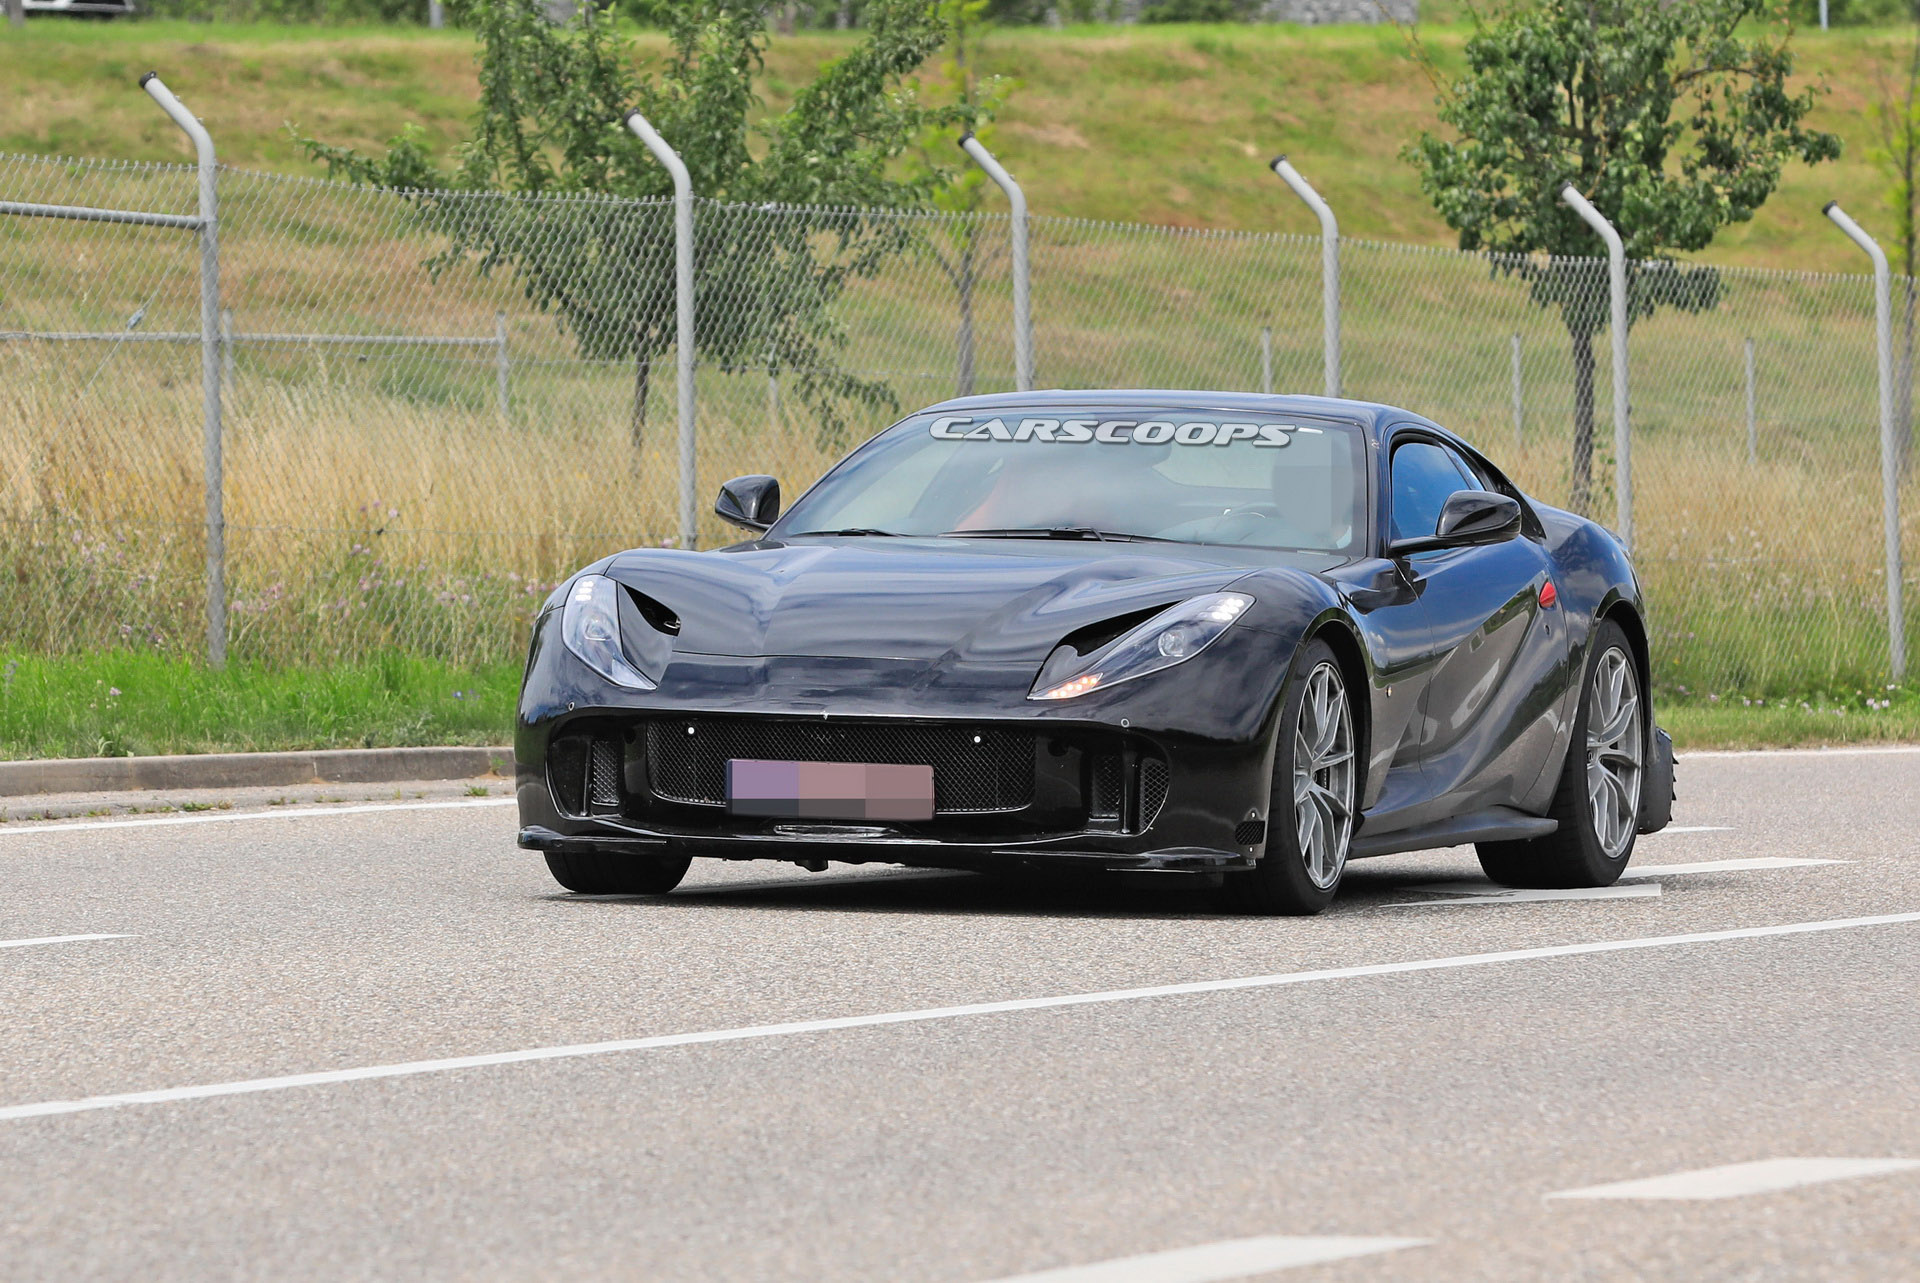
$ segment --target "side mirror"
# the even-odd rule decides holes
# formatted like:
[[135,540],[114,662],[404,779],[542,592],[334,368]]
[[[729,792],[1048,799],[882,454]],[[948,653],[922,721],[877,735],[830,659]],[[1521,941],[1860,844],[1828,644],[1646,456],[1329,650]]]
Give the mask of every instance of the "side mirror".
[[763,475],[750,475],[729,480],[722,484],[713,509],[716,515],[733,525],[756,532],[765,532],[780,514],[780,486],[776,478]]
[[1429,550],[1500,543],[1518,536],[1523,521],[1519,503],[1511,497],[1483,490],[1462,490],[1449,496],[1437,521],[1434,536],[1424,538],[1403,540],[1391,545],[1390,554],[1397,556]]

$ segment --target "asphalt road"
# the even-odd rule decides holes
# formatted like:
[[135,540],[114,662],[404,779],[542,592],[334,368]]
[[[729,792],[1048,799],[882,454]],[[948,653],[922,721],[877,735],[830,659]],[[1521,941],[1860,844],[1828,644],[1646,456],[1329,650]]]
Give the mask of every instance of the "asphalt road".
[[[1920,751],[1687,757],[1675,831],[1642,840],[1631,879],[1598,898],[1536,899],[1491,895],[1468,851],[1429,852],[1356,864],[1333,911],[1310,921],[1220,916],[1204,896],[1167,889],[793,866],[697,864],[687,886],[665,901],[567,896],[512,842],[513,808],[485,798],[0,827],[0,1278],[414,1277],[932,1280],[974,1283],[1075,1266],[1056,1280],[1920,1278],[1920,868],[1909,823],[1920,796]],[[1602,1197],[1553,1197],[1622,1182],[1669,1178]]]

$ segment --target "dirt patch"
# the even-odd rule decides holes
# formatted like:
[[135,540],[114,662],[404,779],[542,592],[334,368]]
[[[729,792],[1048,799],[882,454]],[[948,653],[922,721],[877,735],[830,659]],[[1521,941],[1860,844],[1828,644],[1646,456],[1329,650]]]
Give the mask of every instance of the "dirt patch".
[[1044,145],[1088,150],[1091,144],[1082,133],[1071,125],[1055,122],[1040,124],[1031,124],[1020,122],[1010,122],[1005,126],[1009,131]]

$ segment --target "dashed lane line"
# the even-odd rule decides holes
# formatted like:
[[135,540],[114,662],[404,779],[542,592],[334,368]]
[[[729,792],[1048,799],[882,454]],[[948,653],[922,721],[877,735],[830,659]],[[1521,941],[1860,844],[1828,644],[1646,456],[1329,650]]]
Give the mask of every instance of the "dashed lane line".
[[1920,1168],[1920,1160],[1893,1158],[1841,1158],[1789,1157],[1733,1164],[1557,1192],[1545,1196],[1550,1199],[1666,1200],[1718,1200],[1780,1191],[1814,1184],[1869,1177]]
[[1634,866],[1622,873],[1619,882],[1606,887],[1549,889],[1508,887],[1483,879],[1421,884],[1405,887],[1405,891],[1451,898],[1386,904],[1384,908],[1427,907],[1658,897],[1661,893],[1659,878],[1673,876],[1763,870],[1850,863],[1842,860],[1777,857],[1757,857],[1712,861]]
[[79,934],[73,935],[42,937],[0,941],[0,949],[17,948],[40,945],[131,938],[128,934]]
[[1463,881],[1413,886],[1404,890],[1449,898],[1386,904],[1383,908],[1406,908],[1449,907],[1496,904],[1607,900],[1659,897],[1662,887],[1656,882],[1640,882],[1581,888],[1512,888],[1484,881]]
[[1089,1264],[1050,1269],[1001,1279],[997,1283],[1215,1283],[1273,1271],[1424,1246],[1428,1240],[1401,1238],[1266,1236],[1230,1240]]
[[146,1104],[164,1104],[353,1082],[416,1076],[549,1060],[577,1058],[980,1016],[1276,987],[1324,981],[1435,971],[1513,962],[1862,929],[1920,922],[1920,911],[1827,920],[1623,940],[1602,941],[1419,960],[993,1002],[517,1050],[52,1101],[0,1107],[0,1121],[11,1121]]
[[1620,875],[1622,881],[1663,877],[1727,872],[1754,871],[1851,863],[1851,861],[1817,858],[1777,857],[1755,857],[1712,861],[1666,864],[1633,865]]
[[312,808],[154,816],[113,820],[45,823],[26,825],[0,823],[0,837],[38,833],[50,833],[266,820],[282,820],[406,811],[452,810],[513,805],[518,799],[511,797],[451,801],[405,802],[344,806],[317,806]]

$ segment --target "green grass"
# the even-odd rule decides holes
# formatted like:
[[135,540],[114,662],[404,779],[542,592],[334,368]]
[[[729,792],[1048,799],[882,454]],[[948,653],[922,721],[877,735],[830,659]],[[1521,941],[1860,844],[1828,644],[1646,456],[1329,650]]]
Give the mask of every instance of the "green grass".
[[13,759],[457,744],[494,745],[509,741],[520,670],[516,663],[461,667],[398,653],[320,668],[272,668],[236,665],[218,673],[189,661],[123,649],[47,657],[16,655],[0,659],[0,758]]
[[[235,665],[220,673],[193,662],[130,651],[103,651],[57,657],[13,656],[0,663],[0,758],[11,759],[454,744],[491,745],[509,742],[519,671],[515,663],[465,668],[397,653],[319,669]],[[1658,716],[1681,750],[1920,742],[1920,689],[1888,692],[1854,692],[1813,700],[1663,702]]]
[[[1443,245],[1453,238],[1424,200],[1398,149],[1420,129],[1435,127],[1434,88],[1409,53],[1408,37],[1392,26],[1103,26],[1005,29],[986,36],[976,65],[1016,83],[994,143],[1040,214],[1264,230],[1313,231],[1312,218],[1264,168],[1274,153],[1287,152],[1335,205],[1345,235]],[[210,127],[226,163],[281,172],[317,173],[288,135],[287,123],[332,141],[372,148],[413,122],[437,145],[462,135],[478,94],[469,36],[457,31],[152,22],[105,25],[36,21],[20,32],[0,31],[0,82],[8,86],[8,110],[0,116],[0,150],[179,161],[189,156],[184,140],[133,84],[139,73],[154,67]],[[1885,220],[1888,183],[1872,156],[1879,145],[1874,107],[1904,52],[1906,35],[1898,28],[1854,27],[1795,35],[1802,75],[1831,87],[1813,122],[1846,140],[1843,160],[1817,169],[1790,166],[1780,190],[1754,223],[1728,231],[1705,257],[1716,262],[1852,272],[1860,255],[1819,214],[1831,197],[1876,226]],[[778,107],[851,42],[845,34],[809,33],[776,40],[767,57],[764,97]],[[1459,69],[1466,27],[1423,22],[1418,36],[1443,73]],[[658,34],[638,34],[642,59],[663,51]]]

